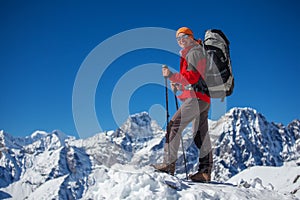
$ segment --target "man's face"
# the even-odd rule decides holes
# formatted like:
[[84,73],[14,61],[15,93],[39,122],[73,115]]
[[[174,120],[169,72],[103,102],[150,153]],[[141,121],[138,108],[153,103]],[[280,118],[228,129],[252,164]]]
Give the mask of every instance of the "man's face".
[[176,39],[177,39],[178,44],[181,48],[185,48],[193,44],[193,40],[191,36],[184,33],[179,33]]

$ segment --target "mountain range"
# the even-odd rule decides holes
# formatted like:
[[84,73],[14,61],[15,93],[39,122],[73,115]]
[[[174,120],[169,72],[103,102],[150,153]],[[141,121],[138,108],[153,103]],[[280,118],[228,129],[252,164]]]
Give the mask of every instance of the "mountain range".
[[[209,199],[231,199],[235,194],[238,199],[252,197],[269,197],[273,195],[274,199],[281,199],[300,198],[300,121],[296,119],[287,125],[270,122],[260,113],[251,108],[232,108],[217,121],[209,121],[210,132],[214,155],[214,164],[212,176],[213,181],[221,185],[214,188],[207,186],[201,186],[204,191],[199,193],[199,189],[192,190],[196,185],[181,191],[174,191],[161,183],[162,175],[153,171],[149,165],[153,163],[162,162],[165,131],[145,112],[130,115],[125,123],[116,130],[105,131],[86,139],[77,139],[57,130],[50,133],[38,130],[29,136],[21,138],[12,136],[4,131],[0,131],[0,146],[1,150],[0,169],[0,198],[5,199],[141,199],[183,198],[189,190],[194,196]],[[277,193],[278,189],[263,187],[263,191],[250,192],[244,186],[248,184],[249,188],[251,183],[241,179],[237,183],[233,184],[232,180],[251,168],[260,166],[280,168],[291,162],[295,163],[290,171],[299,171],[290,175],[290,187],[285,194]],[[183,133],[183,140],[189,174],[196,170],[199,151],[193,142],[191,127],[187,127]],[[185,169],[181,146],[176,166],[176,177],[185,178]],[[222,191],[232,191],[231,196],[222,194]],[[252,184],[257,185],[260,181],[256,179]],[[230,181],[235,187],[226,185]],[[206,191],[212,191],[212,195]]]

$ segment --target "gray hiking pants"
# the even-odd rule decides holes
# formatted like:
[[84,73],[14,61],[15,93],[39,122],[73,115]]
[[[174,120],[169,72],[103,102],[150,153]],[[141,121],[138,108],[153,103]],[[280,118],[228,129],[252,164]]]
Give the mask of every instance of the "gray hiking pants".
[[210,137],[208,131],[208,112],[211,104],[195,98],[191,98],[185,100],[181,106],[172,118],[169,124],[169,134],[170,135],[166,134],[166,142],[164,148],[164,163],[172,163],[177,160],[178,152],[182,133],[185,128],[192,122],[193,133],[194,141],[196,145],[200,150],[199,161],[199,171],[203,171],[211,172],[212,164],[213,164]]

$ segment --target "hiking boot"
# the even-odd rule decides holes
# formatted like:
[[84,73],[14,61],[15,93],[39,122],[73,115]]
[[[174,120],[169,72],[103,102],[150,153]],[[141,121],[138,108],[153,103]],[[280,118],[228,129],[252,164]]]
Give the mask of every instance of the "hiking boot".
[[158,171],[163,172],[170,174],[174,176],[175,170],[175,162],[174,162],[170,164],[163,163],[151,165],[153,167]]
[[211,177],[210,173],[200,172],[198,172],[193,175],[189,175],[189,177],[192,181],[197,182],[202,182],[206,183],[204,182],[209,182],[211,181]]

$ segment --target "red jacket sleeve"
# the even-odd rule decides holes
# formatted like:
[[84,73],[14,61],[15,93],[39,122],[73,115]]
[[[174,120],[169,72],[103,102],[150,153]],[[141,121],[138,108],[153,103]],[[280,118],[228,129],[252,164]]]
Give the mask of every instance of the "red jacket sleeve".
[[204,74],[205,70],[205,65],[206,61],[204,57],[201,53],[201,51],[191,50],[186,56],[186,58],[182,57],[181,56],[180,65],[180,73],[175,73],[170,77],[170,81],[180,83],[184,85],[193,84],[197,83],[201,75]]

